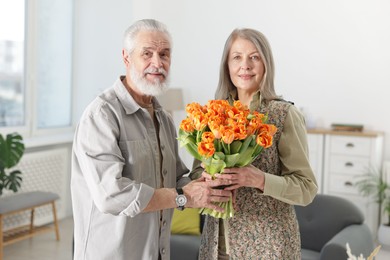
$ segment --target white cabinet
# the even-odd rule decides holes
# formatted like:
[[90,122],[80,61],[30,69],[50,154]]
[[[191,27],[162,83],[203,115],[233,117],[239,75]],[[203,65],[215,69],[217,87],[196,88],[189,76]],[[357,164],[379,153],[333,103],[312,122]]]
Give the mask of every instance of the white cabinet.
[[322,179],[323,173],[322,175],[323,169],[323,155],[324,139],[324,135],[322,134],[308,134],[309,157],[310,163],[315,175],[317,181],[318,187],[318,193],[322,193]]
[[[359,175],[366,173],[370,166],[379,169],[382,164],[383,146],[383,134],[379,132],[345,132],[316,129],[318,130],[308,130],[308,137],[310,162],[316,175],[319,186],[319,192],[321,193],[339,196],[347,199],[353,202],[361,209],[365,216],[366,222],[375,236],[378,225],[379,209],[378,205],[368,198],[360,196],[354,184],[357,180]],[[322,142],[320,141],[322,136]]]

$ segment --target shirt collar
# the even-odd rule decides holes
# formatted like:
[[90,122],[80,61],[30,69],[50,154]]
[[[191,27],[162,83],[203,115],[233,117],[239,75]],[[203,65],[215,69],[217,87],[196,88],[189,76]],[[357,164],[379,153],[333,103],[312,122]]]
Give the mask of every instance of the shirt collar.
[[[124,108],[126,112],[126,114],[132,114],[136,112],[138,110],[143,108],[136,102],[132,96],[127,90],[125,86],[122,81],[125,77],[126,76],[120,76],[116,81],[114,84],[114,90],[118,99]],[[162,110],[162,108],[160,104],[157,99],[157,98],[153,97],[152,100],[153,106],[156,112]]]
[[[253,111],[259,108],[261,104],[262,99],[261,94],[259,89],[253,96],[252,100],[249,107],[250,111]],[[228,101],[232,104],[234,100],[238,100],[238,94],[236,89],[235,89],[229,92],[229,94]]]

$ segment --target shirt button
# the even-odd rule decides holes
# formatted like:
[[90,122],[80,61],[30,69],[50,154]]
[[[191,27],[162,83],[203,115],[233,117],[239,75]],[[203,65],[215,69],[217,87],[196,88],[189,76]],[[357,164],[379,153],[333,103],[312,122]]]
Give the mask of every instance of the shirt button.
[[166,226],[166,221],[163,221],[163,226]]
[[167,170],[165,168],[163,171],[164,176],[165,175],[167,174]]
[[161,150],[164,150],[165,148],[165,146],[163,145],[161,145]]
[[162,254],[165,254],[166,252],[165,248],[162,249]]

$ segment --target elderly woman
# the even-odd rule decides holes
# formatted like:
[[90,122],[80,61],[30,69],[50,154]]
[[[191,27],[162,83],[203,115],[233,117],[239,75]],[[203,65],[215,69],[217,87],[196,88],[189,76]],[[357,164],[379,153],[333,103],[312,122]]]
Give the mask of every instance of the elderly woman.
[[[299,229],[293,205],[305,205],[310,204],[317,192],[317,184],[308,160],[308,146],[304,118],[297,108],[290,102],[285,101],[276,95],[274,88],[274,63],[269,43],[263,34],[253,29],[236,29],[230,35],[225,44],[221,62],[219,84],[215,95],[215,99],[226,99],[232,103],[235,99],[252,109],[268,115],[268,123],[276,125],[277,129],[272,146],[264,150],[252,164],[246,167],[225,169],[223,174],[217,176],[228,181],[231,185],[224,189],[235,190],[235,204],[236,212],[233,218],[226,220],[216,219],[207,215],[202,238],[200,253],[200,259],[301,259],[300,252],[300,240]],[[199,161],[195,161],[191,177],[198,178],[203,171]]]

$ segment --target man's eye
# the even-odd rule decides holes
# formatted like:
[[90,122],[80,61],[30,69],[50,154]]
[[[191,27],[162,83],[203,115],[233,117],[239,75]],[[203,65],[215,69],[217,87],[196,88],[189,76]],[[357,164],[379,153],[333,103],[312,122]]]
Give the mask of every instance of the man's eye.
[[151,57],[152,53],[151,55],[151,52],[145,52],[144,51],[143,56],[147,57]]
[[163,54],[160,54],[160,58],[164,59],[168,59],[169,58],[169,54],[165,53],[161,53]]

